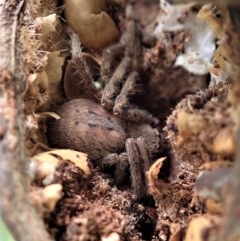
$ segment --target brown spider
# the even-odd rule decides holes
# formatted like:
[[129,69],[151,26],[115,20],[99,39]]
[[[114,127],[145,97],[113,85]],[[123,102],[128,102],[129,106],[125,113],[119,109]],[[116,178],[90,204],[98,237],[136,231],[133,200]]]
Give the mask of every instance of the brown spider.
[[[141,50],[140,35],[139,28],[128,12],[127,15],[128,22],[126,31],[122,36],[119,43],[111,46],[104,51],[103,58],[103,63],[101,71],[101,76],[105,85],[102,95],[101,102],[102,106],[87,99],[75,99],[68,102],[63,105],[56,111],[61,118],[58,120],[51,120],[48,125],[47,136],[50,147],[67,148],[81,151],[87,153],[90,159],[94,161],[103,168],[107,166],[115,165],[115,179],[118,184],[123,181],[126,173],[126,168],[130,165],[130,170],[133,190],[137,198],[140,198],[146,194],[147,188],[145,173],[149,168],[151,157],[159,150],[159,134],[157,129],[152,127],[151,124],[156,124],[156,119],[147,111],[131,107],[129,103],[129,97],[134,91],[136,81],[138,77],[138,69],[140,65]],[[111,71],[112,67],[111,64],[125,48],[125,55],[112,75]],[[113,109],[113,115],[109,112]]]

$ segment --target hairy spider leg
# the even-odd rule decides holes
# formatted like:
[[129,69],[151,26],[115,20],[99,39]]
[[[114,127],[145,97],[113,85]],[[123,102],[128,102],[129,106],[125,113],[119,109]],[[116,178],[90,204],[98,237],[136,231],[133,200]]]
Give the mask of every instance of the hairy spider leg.
[[158,119],[153,117],[154,116],[147,111],[148,110],[139,109],[129,103],[129,97],[135,92],[134,90],[136,86],[136,81],[138,77],[138,73],[134,70],[128,77],[124,84],[122,89],[120,93],[116,99],[115,104],[113,110],[113,114],[123,119],[130,120],[128,121],[147,123],[154,124],[154,125],[158,124]]
[[126,75],[130,66],[131,66],[131,59],[128,57],[124,57],[124,58],[119,65],[113,75],[110,79],[108,84],[105,87],[102,94],[101,103],[104,108],[108,109],[112,109],[114,106],[114,104],[116,96],[118,93],[122,83],[122,81]]
[[147,144],[144,138],[140,137],[136,139],[132,138],[127,139],[126,144],[126,149],[130,166],[130,170],[132,183],[132,187],[137,198],[138,199],[139,199],[145,195],[146,195],[147,191],[147,184],[145,172],[149,169],[150,163],[150,156],[147,150]]
[[[98,163],[99,163],[101,168],[104,169],[104,167],[109,166],[115,166],[114,178],[116,182],[117,185],[121,185],[126,177],[126,171],[129,166],[127,153],[125,152],[124,152],[120,154],[114,153],[109,154],[101,159]],[[101,164],[100,162],[101,160]]]
[[102,59],[103,59],[100,72],[101,76],[101,80],[105,87],[107,85],[112,75],[112,71],[114,67],[113,63],[115,62],[116,58],[124,52],[125,45],[123,45],[120,41],[119,43],[112,45],[104,49]]

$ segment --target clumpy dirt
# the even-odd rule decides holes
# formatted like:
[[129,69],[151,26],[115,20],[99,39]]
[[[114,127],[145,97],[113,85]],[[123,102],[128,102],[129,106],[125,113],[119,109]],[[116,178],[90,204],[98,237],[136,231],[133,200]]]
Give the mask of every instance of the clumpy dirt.
[[[167,124],[165,128],[168,134],[168,138],[174,148],[174,155],[180,160],[184,160],[187,162],[193,164],[195,171],[202,165],[207,162],[212,162],[227,159],[225,160],[232,159],[234,151],[233,143],[234,123],[229,109],[230,105],[228,98],[227,100],[230,90],[230,85],[219,84],[213,88],[199,92],[194,95],[189,95],[180,102],[167,120]],[[228,144],[228,139],[230,143]]]
[[[132,240],[139,240],[143,236],[151,236],[154,230],[154,222],[148,213],[148,208],[136,201],[131,191],[131,189],[119,190],[114,184],[109,177],[104,176],[98,171],[93,170],[90,178],[81,183],[81,191],[73,193],[71,196],[67,195],[58,203],[54,211],[46,220],[49,225],[50,230],[61,240],[98,240],[104,237],[115,235],[120,239],[122,239],[124,235]],[[148,223],[149,229],[146,233],[143,223]]]
[[[104,172],[86,157],[82,162],[87,163],[88,169],[72,157],[59,154],[51,154],[56,160],[45,159],[39,162],[36,155],[49,150],[44,133],[47,127],[47,118],[59,118],[53,110],[67,100],[63,82],[67,63],[74,55],[66,23],[62,19],[45,26],[43,19],[36,21],[36,17],[46,17],[53,13],[64,19],[63,4],[51,0],[47,10],[39,3],[27,1],[21,40],[24,46],[30,45],[29,50],[22,53],[24,69],[27,73],[28,88],[24,97],[24,109],[26,117],[26,153],[37,163],[33,162],[31,195],[33,204],[42,219],[48,232],[55,241],[108,241],[159,240],[163,241],[218,240],[217,232],[222,224],[225,200],[222,195],[216,200],[212,194],[200,192],[195,186],[196,180],[203,191],[209,187],[200,177],[203,172],[209,172],[214,183],[223,183],[222,176],[213,173],[220,168],[227,176],[229,172],[224,167],[231,168],[236,149],[234,135],[236,129],[231,100],[231,83],[219,83],[211,87],[208,86],[210,77],[206,75],[195,75],[180,67],[173,67],[178,54],[183,53],[186,44],[191,36],[187,30],[166,32],[163,38],[157,39],[152,35],[157,17],[160,12],[159,1],[143,1],[131,1],[134,11],[134,16],[142,28],[143,35],[140,91],[133,96],[133,101],[142,108],[146,109],[159,119],[158,130],[160,134],[160,149],[153,158],[150,169],[146,174],[148,182],[148,194],[138,201],[132,192],[130,177],[117,187],[111,169]],[[100,79],[101,51],[88,49],[83,46],[83,51],[88,54],[89,62],[83,64],[81,58],[78,59],[79,68],[74,66],[72,75],[79,74],[76,70],[80,71],[85,80],[78,84],[84,91],[83,96],[99,101],[100,93],[95,84]],[[109,10],[121,33],[126,27],[125,11],[126,1],[115,1]],[[211,193],[224,192],[212,184]],[[52,197],[45,188],[49,186],[53,187]],[[50,30],[46,26],[51,28],[50,38],[42,37]],[[34,19],[35,27],[29,24]],[[94,68],[94,75],[90,70]],[[49,53],[44,55],[44,51]]]

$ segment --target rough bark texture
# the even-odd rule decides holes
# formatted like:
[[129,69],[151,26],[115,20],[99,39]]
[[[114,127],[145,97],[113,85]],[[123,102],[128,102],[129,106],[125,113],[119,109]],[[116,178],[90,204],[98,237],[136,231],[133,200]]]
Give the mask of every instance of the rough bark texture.
[[240,235],[240,231],[239,227],[240,223],[240,195],[239,191],[240,185],[240,180],[239,176],[240,168],[240,82],[239,84],[240,76],[240,68],[239,70],[240,62],[240,49],[239,47],[240,35],[238,31],[236,31],[240,26],[240,6],[231,6],[230,4],[229,9],[234,31],[233,30],[232,43],[233,49],[236,49],[234,57],[233,74],[232,78],[233,84],[233,90],[232,97],[233,107],[232,114],[234,118],[237,125],[236,138],[235,137],[236,145],[235,161],[234,163],[231,176],[226,191],[225,205],[226,211],[224,216],[224,220],[220,236],[220,240],[233,241],[239,239]]
[[23,127],[23,119],[21,113],[21,86],[23,82],[23,76],[19,70],[20,62],[18,56],[18,51],[16,42],[18,33],[18,22],[20,18],[20,13],[25,1],[6,1],[0,8],[0,29],[1,33],[0,44],[0,128],[0,154],[1,158],[0,175],[0,195],[1,199],[0,204],[3,219],[9,227],[17,241],[33,241],[31,240],[46,241],[51,239],[45,230],[43,222],[37,214],[31,205],[28,193],[28,183],[24,173],[24,165],[26,161],[25,152],[23,145],[24,128]]

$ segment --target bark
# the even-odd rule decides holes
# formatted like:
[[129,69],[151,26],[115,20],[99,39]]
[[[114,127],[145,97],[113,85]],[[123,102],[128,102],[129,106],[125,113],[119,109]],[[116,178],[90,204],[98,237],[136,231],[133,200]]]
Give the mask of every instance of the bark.
[[0,206],[2,217],[5,222],[11,231],[16,240],[21,241],[31,241],[35,240],[42,241],[46,241],[51,240],[46,230],[43,222],[36,212],[31,204],[28,194],[29,185],[24,169],[27,159],[25,156],[24,143],[24,120],[21,108],[22,104],[21,98],[23,93],[24,75],[21,70],[21,60],[18,49],[19,20],[21,17],[21,11],[24,6],[24,0],[17,1],[9,0],[0,5],[0,94],[0,181]]
[[240,236],[240,181],[240,81],[240,44],[240,35],[239,31],[240,25],[240,5],[236,6],[229,6],[229,9],[232,23],[234,28],[233,33],[236,34],[232,38],[234,42],[235,54],[235,66],[233,66],[233,94],[232,92],[233,114],[237,125],[236,138],[236,150],[234,164],[232,170],[231,176],[228,184],[226,188],[225,199],[225,210],[226,210],[222,227],[219,240],[226,241],[234,241],[239,240]]
[[226,192],[225,209],[226,210],[220,235],[220,239],[218,240],[227,241],[234,241],[239,240],[240,234],[240,201],[240,181],[239,177],[240,169],[240,131],[238,131],[237,139],[236,142],[238,143],[234,166],[233,166],[232,170],[232,174],[230,178],[230,180],[226,188]]

